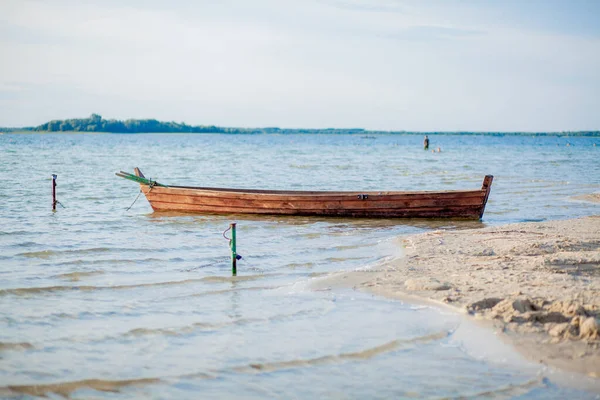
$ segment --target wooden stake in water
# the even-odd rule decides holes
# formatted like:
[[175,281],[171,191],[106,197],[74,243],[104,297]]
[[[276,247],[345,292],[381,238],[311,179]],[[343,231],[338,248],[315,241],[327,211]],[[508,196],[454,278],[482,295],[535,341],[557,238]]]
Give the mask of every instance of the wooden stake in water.
[[57,176],[56,174],[52,174],[52,194],[53,198],[52,205],[52,211],[55,212],[56,210],[56,206],[57,202],[56,197],[56,182]]
[[231,249],[232,271],[232,275],[236,277],[237,271],[236,263],[237,261],[236,240],[236,223],[231,223],[230,226],[231,232],[231,236],[230,245]]

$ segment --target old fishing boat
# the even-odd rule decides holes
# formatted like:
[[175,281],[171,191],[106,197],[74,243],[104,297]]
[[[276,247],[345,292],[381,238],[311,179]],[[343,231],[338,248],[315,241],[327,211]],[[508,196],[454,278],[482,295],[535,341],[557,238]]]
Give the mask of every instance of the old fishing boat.
[[490,193],[493,176],[485,176],[481,189],[469,190],[431,191],[370,191],[366,192],[348,191],[295,191],[238,189],[165,185],[146,178],[139,169],[134,168],[135,175],[121,171],[115,175],[138,183],[154,211],[174,211],[213,214],[251,214],[380,218],[450,218],[481,219]]

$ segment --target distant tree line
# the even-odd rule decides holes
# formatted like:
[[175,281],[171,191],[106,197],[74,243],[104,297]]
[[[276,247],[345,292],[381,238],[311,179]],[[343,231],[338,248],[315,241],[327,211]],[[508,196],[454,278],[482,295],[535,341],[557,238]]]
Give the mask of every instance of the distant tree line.
[[97,132],[120,133],[207,133],[227,133],[228,128],[221,128],[213,126],[191,126],[184,123],[170,122],[162,122],[155,119],[129,119],[124,121],[112,119],[103,119],[99,114],[92,114],[89,118],[79,119],[53,120],[38,126],[32,129],[34,131],[59,132]]
[[53,120],[35,127],[17,128],[0,128],[0,132],[28,131],[39,132],[98,132],[131,134],[140,133],[213,133],[236,134],[361,134],[368,135],[377,134],[434,135],[438,134],[443,135],[455,134],[460,135],[493,135],[497,136],[512,135],[555,136],[600,136],[600,131],[573,131],[551,132],[469,132],[457,131],[453,132],[443,131],[435,132],[391,131],[376,131],[357,128],[289,129],[273,127],[259,128],[237,128],[219,127],[211,125],[202,125],[192,126],[185,123],[169,122],[164,122],[153,119],[129,119],[124,121],[112,119],[103,119],[99,114],[93,114],[90,117],[79,119]]
[[257,134],[264,133],[353,133],[364,132],[364,129],[336,129],[332,128],[322,129],[281,129],[276,127],[260,128],[237,128],[219,127],[212,125],[202,125],[192,126],[185,123],[169,122],[164,122],[153,119],[129,119],[124,121],[112,119],[103,119],[99,114],[92,114],[89,118],[60,120],[53,120],[32,128],[22,128],[19,130],[24,130],[44,132],[95,132],[118,133],[206,133],[246,134],[251,133]]

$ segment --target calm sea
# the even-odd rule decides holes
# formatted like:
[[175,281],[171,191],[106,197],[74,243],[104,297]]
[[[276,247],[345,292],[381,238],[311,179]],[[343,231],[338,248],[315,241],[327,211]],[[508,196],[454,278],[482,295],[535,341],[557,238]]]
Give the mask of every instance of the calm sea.
[[[351,290],[312,291],[308,282],[336,271],[379,266],[402,254],[397,236],[433,229],[465,229],[513,222],[563,219],[600,213],[599,205],[573,200],[573,196],[600,191],[600,138],[447,135],[430,137],[435,153],[422,150],[421,136],[381,135],[164,135],[2,134],[0,142],[0,396],[9,396],[8,385],[25,398],[44,393],[51,397],[94,398],[402,398],[407,397],[594,398],[596,394],[579,389],[578,379],[525,361],[490,332],[447,310],[387,300]],[[153,213],[143,195],[129,209],[139,193],[139,186],[114,175],[119,170],[131,171],[139,166],[146,176],[166,184],[271,189],[356,190],[424,190],[480,188],[485,173],[496,176],[483,222],[222,216]],[[232,280],[228,243],[221,234],[234,221],[238,223],[238,277]],[[57,197],[61,204],[56,213],[51,212],[51,174],[58,174]]]

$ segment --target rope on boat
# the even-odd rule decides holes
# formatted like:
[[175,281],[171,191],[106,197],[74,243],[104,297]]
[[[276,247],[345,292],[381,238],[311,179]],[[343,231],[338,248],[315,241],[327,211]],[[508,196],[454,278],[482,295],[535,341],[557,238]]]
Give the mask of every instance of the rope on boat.
[[129,211],[133,206],[136,202],[142,193],[142,192],[141,188],[137,196],[133,202],[130,206],[126,208],[126,211]]
[[[140,191],[135,199],[131,205],[127,208],[126,207],[126,211],[129,211],[133,206],[139,198],[143,192],[141,188],[140,187]],[[150,193],[155,185],[156,185],[156,182],[150,180],[148,193]]]
[[222,235],[225,239],[229,241],[230,245],[231,248],[231,238],[230,238],[225,235],[230,229],[231,231],[231,226],[225,230],[222,234]]
[[[237,275],[236,274],[236,261],[242,259],[242,256],[237,253],[236,246],[236,223],[231,223],[229,227],[224,232],[223,230],[222,236],[229,242],[229,246],[232,252],[232,268],[233,276]],[[232,232],[232,237],[230,238],[225,235],[230,229]]]

